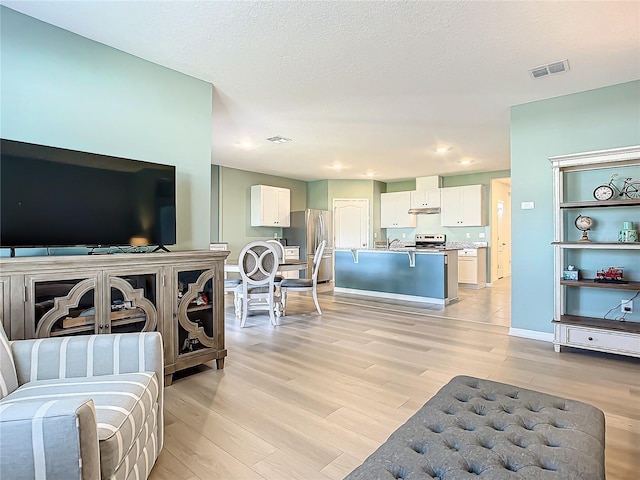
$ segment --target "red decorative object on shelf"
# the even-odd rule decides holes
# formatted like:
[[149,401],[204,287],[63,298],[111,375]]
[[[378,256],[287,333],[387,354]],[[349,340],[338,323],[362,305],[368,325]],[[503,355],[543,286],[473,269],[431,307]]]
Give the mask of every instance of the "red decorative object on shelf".
[[596,277],[593,282],[608,283],[628,283],[628,281],[624,280],[623,270],[619,267],[610,267],[606,270],[600,270],[596,272]]

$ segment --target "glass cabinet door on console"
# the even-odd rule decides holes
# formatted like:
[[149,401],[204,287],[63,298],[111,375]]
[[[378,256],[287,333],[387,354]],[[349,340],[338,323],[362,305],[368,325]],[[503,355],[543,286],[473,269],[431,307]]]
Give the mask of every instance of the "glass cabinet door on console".
[[31,275],[25,276],[25,330],[27,338],[44,338],[54,336],[101,333],[98,322],[96,322],[96,309],[100,309],[100,298],[96,296],[96,289],[98,272],[90,272],[83,274]]
[[204,350],[215,347],[214,320],[214,311],[213,270],[202,269],[192,270],[182,270],[174,269],[177,288],[175,294],[176,307],[175,309],[177,332],[175,349],[177,353],[177,357],[186,359],[191,356],[196,356]]
[[108,295],[105,303],[107,310],[102,326],[105,333],[120,333],[148,331],[156,331],[158,322],[159,282],[158,283],[159,274],[157,270],[147,273],[142,273],[138,269],[128,274],[124,272],[112,272],[106,273],[106,282],[109,287],[106,291]]
[[164,303],[166,310],[171,312],[171,319],[164,315],[165,357],[165,385],[171,385],[174,372],[215,360],[216,368],[223,369],[226,355],[224,332],[224,307],[223,262],[204,259],[205,261],[186,261],[166,268],[167,277]]

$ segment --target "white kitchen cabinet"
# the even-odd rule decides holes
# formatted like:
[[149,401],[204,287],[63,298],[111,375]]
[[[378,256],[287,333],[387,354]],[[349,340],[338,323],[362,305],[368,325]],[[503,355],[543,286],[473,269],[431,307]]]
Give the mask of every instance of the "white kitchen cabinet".
[[484,185],[466,185],[468,186],[449,187],[440,189],[441,197],[441,226],[458,227],[481,226],[486,226],[486,214],[484,206]]
[[405,191],[401,192],[385,193],[381,194],[381,228],[410,228],[416,226],[416,216],[408,214],[408,211],[411,207],[411,192]]
[[290,190],[285,188],[276,187],[264,185],[253,185],[251,188],[251,226],[281,227],[290,227]]
[[458,282],[469,288],[484,288],[486,285],[486,248],[468,248],[458,251]]
[[[285,254],[284,256],[285,260],[299,260],[299,252],[300,246],[285,246],[284,249]],[[289,271],[281,272],[282,278],[293,279],[299,279],[299,271]]]
[[410,192],[410,208],[435,208],[441,206],[440,193],[440,188],[435,190],[416,190]]

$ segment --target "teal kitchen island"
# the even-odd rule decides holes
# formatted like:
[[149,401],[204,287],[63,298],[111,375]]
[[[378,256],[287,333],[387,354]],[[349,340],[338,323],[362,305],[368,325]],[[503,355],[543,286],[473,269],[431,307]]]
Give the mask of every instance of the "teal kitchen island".
[[358,294],[387,298],[441,304],[447,304],[458,299],[458,249],[427,249],[402,248],[398,249],[336,249],[334,253],[335,257],[335,292]]

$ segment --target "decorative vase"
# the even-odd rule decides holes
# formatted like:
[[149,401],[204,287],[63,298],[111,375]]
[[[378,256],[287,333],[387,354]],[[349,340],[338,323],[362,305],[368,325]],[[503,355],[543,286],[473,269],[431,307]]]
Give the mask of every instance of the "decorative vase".
[[633,227],[633,222],[625,221],[623,224],[623,228],[619,231],[618,238],[619,242],[629,243],[634,242],[638,242],[638,233]]

